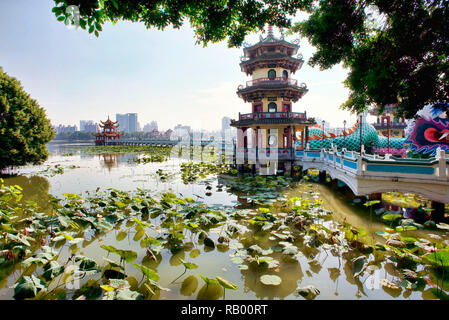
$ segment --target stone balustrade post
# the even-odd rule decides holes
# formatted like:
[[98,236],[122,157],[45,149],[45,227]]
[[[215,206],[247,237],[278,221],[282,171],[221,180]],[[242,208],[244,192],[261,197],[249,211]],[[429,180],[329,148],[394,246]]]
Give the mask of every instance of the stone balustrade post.
[[363,158],[362,156],[358,156],[357,161],[357,175],[362,175],[363,171]]
[[446,168],[447,167],[446,162],[445,151],[440,148],[439,147],[436,151],[436,156],[435,156],[438,161],[438,179],[441,180],[445,180],[447,179]]

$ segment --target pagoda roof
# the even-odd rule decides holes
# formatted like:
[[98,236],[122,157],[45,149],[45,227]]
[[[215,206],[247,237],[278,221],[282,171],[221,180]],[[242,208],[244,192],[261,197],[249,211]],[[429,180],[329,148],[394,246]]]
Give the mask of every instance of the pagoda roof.
[[99,122],[101,122],[100,126],[103,127],[118,127],[117,122],[114,122],[110,120],[109,115],[108,118],[105,122],[101,121]]
[[290,84],[282,83],[263,83],[254,85],[243,88],[243,86],[239,86],[237,90],[238,96],[248,102],[253,101],[259,100],[271,94],[272,94],[293,100],[295,102],[299,100],[302,96],[308,92],[307,86],[303,83],[299,86]]
[[242,58],[242,62],[240,63],[241,71],[248,72],[246,73],[251,73],[256,66],[263,64],[274,63],[284,66],[289,69],[293,72],[301,68],[304,62],[303,56],[300,53],[297,58],[288,55],[284,53],[275,52],[273,53],[266,53],[262,54],[250,59],[246,59]]
[[282,33],[280,38],[278,38],[273,35],[272,28],[270,25],[268,28],[268,32],[267,37],[263,38],[261,34],[260,36],[260,40],[256,44],[252,45],[245,44],[244,51],[245,56],[249,56],[249,52],[260,47],[268,46],[279,45],[293,49],[293,55],[296,54],[300,46],[299,45],[299,39],[292,41],[294,42],[289,42],[285,40],[284,41],[284,36]]

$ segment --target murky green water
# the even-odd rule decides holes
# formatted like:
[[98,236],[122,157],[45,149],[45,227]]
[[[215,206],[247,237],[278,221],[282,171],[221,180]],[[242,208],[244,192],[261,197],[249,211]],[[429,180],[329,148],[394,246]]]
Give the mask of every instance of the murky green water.
[[[295,259],[287,258],[281,252],[273,252],[270,256],[279,261],[279,266],[266,272],[252,267],[243,271],[230,259],[235,250],[223,245],[212,249],[204,246],[193,237],[189,244],[175,254],[163,249],[157,262],[152,260],[146,255],[146,249],[133,239],[134,234],[126,223],[119,223],[111,232],[90,238],[81,244],[79,253],[95,259],[100,266],[104,265],[105,252],[99,245],[107,244],[122,249],[130,249],[139,252],[136,262],[156,270],[160,276],[159,284],[171,291],[160,291],[152,298],[159,299],[172,299],[223,298],[223,290],[217,286],[206,286],[197,273],[210,277],[221,276],[238,286],[237,290],[226,290],[225,299],[304,299],[296,293],[297,287],[314,286],[321,292],[315,299],[433,299],[430,289],[436,286],[437,279],[441,287],[441,278],[433,272],[426,275],[426,284],[417,290],[393,289],[381,285],[370,287],[366,281],[386,279],[392,282],[399,280],[400,274],[392,261],[370,254],[370,258],[380,269],[374,277],[366,273],[358,278],[354,277],[351,260],[356,256],[351,252],[343,254],[327,246],[311,247],[298,240],[294,242],[302,254]],[[162,163],[136,164],[129,160],[136,156],[132,154],[100,154],[94,155],[83,152],[84,145],[66,144],[49,144],[51,156],[42,166],[23,167],[19,176],[5,179],[5,184],[16,184],[22,186],[25,199],[36,201],[42,209],[49,208],[49,195],[61,197],[64,192],[86,195],[86,191],[103,190],[110,188],[132,191],[137,188],[148,189],[152,193],[169,191],[181,196],[201,200],[207,204],[246,208],[246,201],[226,188],[216,188],[226,182],[214,175],[191,184],[183,184],[179,174],[179,165],[187,160],[172,158]],[[340,222],[346,221],[358,228],[364,229],[367,233],[365,240],[373,243],[384,240],[374,232],[384,230],[385,225],[369,210],[356,205],[349,199],[347,189],[336,190],[324,185],[302,182],[285,190],[283,197],[317,198],[322,199],[324,208],[333,212],[331,220],[325,223],[331,226],[334,220]],[[276,246],[278,241],[271,240],[268,232],[257,231],[245,225],[237,239],[247,247],[256,244],[265,249]],[[11,288],[24,271],[18,263],[7,277],[0,281],[0,299],[12,299],[14,293]],[[283,281],[279,286],[270,286],[262,284],[259,277],[265,273],[278,275]],[[125,267],[133,290],[141,278],[141,273],[130,264]],[[185,270],[179,258],[198,264],[198,269],[190,270],[173,282]],[[424,237],[435,234],[444,241],[449,239],[446,233],[437,231],[420,231],[417,236]],[[58,261],[66,261],[69,254],[68,246],[61,246]],[[173,174],[164,183],[155,172],[160,169]],[[64,168],[64,173],[45,172],[46,168],[57,165]],[[448,290],[449,280],[444,280],[443,287]],[[119,235],[122,230],[128,233],[124,238]]]

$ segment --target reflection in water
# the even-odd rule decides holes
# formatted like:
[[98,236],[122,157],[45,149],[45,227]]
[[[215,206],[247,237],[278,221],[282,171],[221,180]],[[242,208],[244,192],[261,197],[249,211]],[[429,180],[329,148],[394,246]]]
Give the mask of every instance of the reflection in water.
[[33,176],[29,177],[23,176],[14,176],[5,179],[5,185],[17,185],[21,186],[23,190],[22,192],[23,196],[22,201],[31,201],[36,202],[39,207],[43,209],[44,212],[48,212],[51,208],[50,201],[51,195],[49,195],[49,191],[50,185],[49,181],[45,178],[40,176]]
[[108,154],[110,153],[105,153],[99,156],[103,160],[100,162],[102,166],[106,168],[110,171],[113,168],[118,166],[118,156],[120,156],[116,153],[114,153]]
[[180,293],[184,296],[190,296],[194,293],[195,293],[198,287],[199,282],[196,276],[191,275],[191,276],[186,277],[183,281],[180,289]]

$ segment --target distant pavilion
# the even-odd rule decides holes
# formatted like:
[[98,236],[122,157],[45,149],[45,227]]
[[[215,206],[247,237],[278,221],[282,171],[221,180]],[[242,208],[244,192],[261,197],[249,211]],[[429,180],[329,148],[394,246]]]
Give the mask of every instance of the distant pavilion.
[[117,130],[119,126],[116,122],[111,121],[108,115],[108,117],[107,121],[103,122],[104,121],[100,121],[100,125],[99,125],[102,130],[102,132],[93,133],[93,134],[96,138],[95,143],[97,145],[105,145],[106,143],[107,142],[119,140],[123,134],[124,133]]

